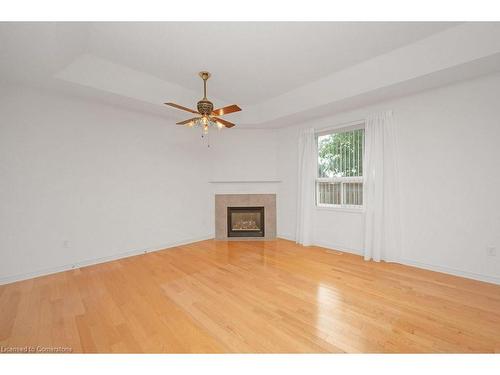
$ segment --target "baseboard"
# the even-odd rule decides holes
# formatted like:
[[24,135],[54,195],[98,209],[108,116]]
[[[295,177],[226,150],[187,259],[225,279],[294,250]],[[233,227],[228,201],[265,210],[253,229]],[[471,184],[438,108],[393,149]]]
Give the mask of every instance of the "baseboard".
[[291,235],[287,234],[279,234],[278,233],[277,238],[286,239],[284,240],[294,241],[295,243],[295,237]]
[[[397,263],[414,267],[419,268],[466,278],[500,285],[500,277],[492,276],[456,269],[451,267],[441,266],[415,261],[408,259],[398,259],[396,260],[391,260],[391,262]],[[363,250],[352,249],[321,241],[315,241],[313,245],[322,247],[327,249],[340,251],[362,256],[364,255]],[[295,237],[291,235],[282,234],[277,237],[292,241],[295,241]]]
[[444,266],[441,266],[415,261],[408,259],[400,259],[397,263],[437,272],[443,273],[476,280],[495,284],[500,285],[500,277],[475,273]]
[[[386,260],[386,262],[392,262],[419,268],[466,278],[500,285],[500,277],[475,273],[444,266],[439,266],[411,260],[407,259],[396,259],[394,260]],[[329,249],[345,252],[361,256],[365,256],[363,250],[345,248],[332,244],[315,241],[315,245]]]
[[[350,253],[353,254],[362,256],[363,255],[363,250],[348,248],[341,246],[337,246],[337,245],[321,241],[314,241],[313,246],[316,246],[325,248],[329,250],[333,250]],[[295,242],[295,238],[293,235],[285,234],[280,234],[276,237]]]
[[138,250],[132,250],[115,254],[108,256],[78,261],[74,263],[56,266],[27,273],[13,275],[4,277],[0,277],[0,285],[2,285],[33,278],[84,267],[116,260],[147,253],[163,250],[204,240],[213,239],[213,234],[200,237],[187,239]]
[[[104,257],[90,259],[44,269],[22,274],[18,274],[4,277],[0,277],[0,285],[2,285],[24,280],[47,275],[102,263],[133,256],[180,246],[204,240],[213,239],[214,235],[210,234],[202,237],[188,239],[138,250],[133,250]],[[394,262],[419,268],[452,275],[476,280],[500,285],[500,277],[475,273],[444,266],[440,266],[406,259],[401,259]],[[360,250],[347,248],[333,244],[320,241],[315,241],[314,245],[327,249],[340,251],[362,256],[364,251]],[[276,237],[291,241],[296,241],[293,235],[281,234]]]
[[320,241],[314,241],[314,246],[317,246],[325,248],[329,250],[334,250],[353,254],[361,256],[363,256],[363,250],[348,248],[342,246],[338,246],[334,244],[324,242]]

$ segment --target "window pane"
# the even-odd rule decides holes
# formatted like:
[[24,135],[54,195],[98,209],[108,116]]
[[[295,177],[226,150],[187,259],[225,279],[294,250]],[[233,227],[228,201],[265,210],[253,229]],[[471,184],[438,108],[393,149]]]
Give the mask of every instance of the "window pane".
[[317,195],[318,193],[317,200],[318,204],[330,204],[341,205],[341,183],[339,182],[331,183],[333,182],[317,182],[318,187],[317,190]]
[[324,135],[318,137],[318,175],[320,178],[343,177],[351,177],[362,176],[362,160],[364,141],[364,129],[357,129],[355,130]]
[[346,182],[342,184],[343,188],[343,204],[348,205],[363,205],[363,183],[359,182]]

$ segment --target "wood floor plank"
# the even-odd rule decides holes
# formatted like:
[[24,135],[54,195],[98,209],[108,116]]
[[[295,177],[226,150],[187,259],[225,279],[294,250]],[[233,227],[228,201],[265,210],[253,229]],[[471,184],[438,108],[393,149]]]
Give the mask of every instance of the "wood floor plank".
[[316,247],[301,247],[289,241],[279,239],[274,241],[204,241],[38,278],[0,286],[0,346],[5,347],[39,346],[71,348],[72,352],[169,353],[267,353],[327,352],[377,353],[382,352],[429,353],[500,352],[500,286],[396,264],[367,262],[355,255]]

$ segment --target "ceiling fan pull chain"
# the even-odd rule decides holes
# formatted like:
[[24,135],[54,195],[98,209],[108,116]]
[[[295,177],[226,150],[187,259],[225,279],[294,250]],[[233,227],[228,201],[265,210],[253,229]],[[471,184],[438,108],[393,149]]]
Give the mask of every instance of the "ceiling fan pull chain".
[[208,128],[206,132],[203,126],[201,127],[202,131],[201,137],[202,139],[206,138],[207,142],[207,147],[210,148],[210,140]]

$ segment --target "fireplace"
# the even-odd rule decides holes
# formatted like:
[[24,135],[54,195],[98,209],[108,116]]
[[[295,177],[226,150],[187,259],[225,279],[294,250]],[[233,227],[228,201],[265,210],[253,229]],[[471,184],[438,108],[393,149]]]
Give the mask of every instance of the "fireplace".
[[[276,238],[276,194],[215,194],[214,200],[215,206],[215,237],[217,240],[240,241],[247,239],[252,241],[259,240],[272,240]],[[233,219],[229,209],[242,209],[246,210],[253,209],[258,209],[260,214],[261,210],[264,213],[257,216],[260,217],[260,224],[257,218],[253,219],[257,225],[262,224],[262,231],[253,230],[242,233],[243,227],[239,228],[234,228],[228,220],[239,219],[237,214]]]
[[227,237],[264,237],[265,233],[264,206],[260,207],[227,207]]

